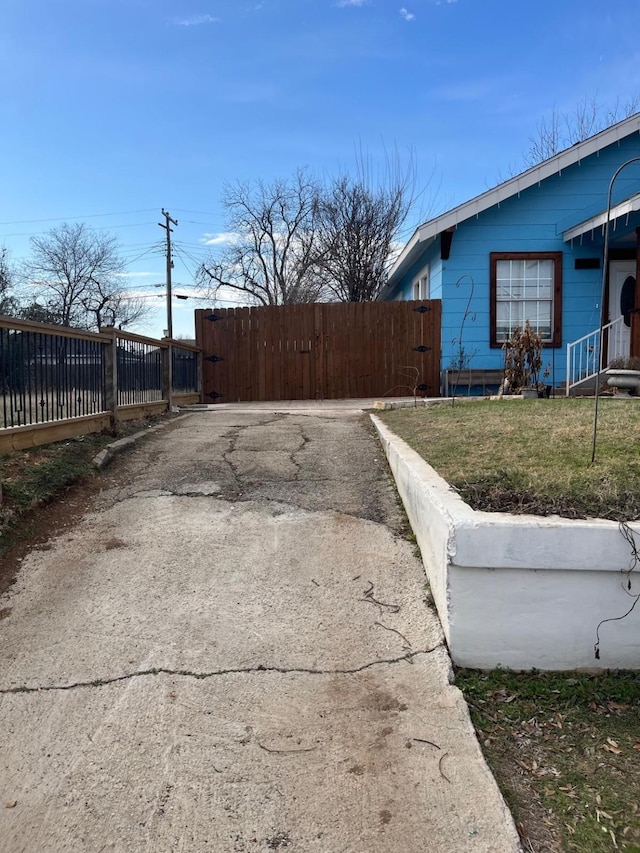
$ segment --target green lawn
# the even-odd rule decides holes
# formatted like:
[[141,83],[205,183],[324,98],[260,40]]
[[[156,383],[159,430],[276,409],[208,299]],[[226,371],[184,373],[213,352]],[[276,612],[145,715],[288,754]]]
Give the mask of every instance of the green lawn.
[[601,398],[595,464],[591,465],[591,450],[594,402],[586,399],[478,401],[380,412],[381,419],[423,457],[476,509],[547,515],[556,514],[568,517],[600,517],[618,520],[640,519],[640,400],[623,401],[612,398]]
[[515,818],[526,851],[571,851],[575,853],[596,853],[619,850],[640,852],[640,813],[638,795],[640,788],[640,731],[637,724],[640,707],[640,675],[636,673],[603,673],[599,675],[546,673],[521,674],[498,671],[485,674],[459,669],[455,678],[468,703],[482,748]]

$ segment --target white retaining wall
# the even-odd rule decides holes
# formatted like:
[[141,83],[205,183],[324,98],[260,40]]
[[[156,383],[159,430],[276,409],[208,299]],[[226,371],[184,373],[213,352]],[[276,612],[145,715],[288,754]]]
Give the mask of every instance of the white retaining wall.
[[[628,576],[632,584],[631,594],[640,593],[640,567],[630,575],[631,550],[615,522],[603,520],[567,520],[556,517],[521,516],[473,511],[417,453],[391,432],[377,417],[372,416],[421,551],[426,572],[454,662],[461,666],[483,669],[502,667],[520,670],[536,668],[546,670],[640,668],[640,603],[626,619],[604,623],[600,629],[600,660],[593,655],[598,622],[624,615],[634,602],[625,590]],[[637,540],[640,550],[640,524],[632,524]]]

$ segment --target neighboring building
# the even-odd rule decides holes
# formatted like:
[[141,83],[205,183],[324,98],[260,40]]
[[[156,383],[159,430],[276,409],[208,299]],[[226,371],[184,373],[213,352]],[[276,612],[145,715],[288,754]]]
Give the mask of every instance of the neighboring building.
[[[473,371],[498,371],[503,365],[502,345],[516,326],[521,328],[527,318],[545,340],[544,362],[549,365],[549,382],[559,386],[567,380],[567,349],[571,356],[570,381],[579,383],[594,372],[597,337],[601,316],[609,326],[602,345],[605,362],[618,355],[640,355],[640,328],[632,334],[633,307],[640,304],[636,291],[640,221],[640,163],[629,164],[615,181],[612,198],[608,280],[604,305],[601,301],[604,232],[609,184],[617,168],[633,157],[640,157],[640,112],[605,130],[463,204],[419,226],[393,266],[380,299],[442,299],[442,371],[459,361],[461,325],[467,311],[461,345]],[[585,335],[589,338],[571,347]],[[473,280],[473,296],[468,304]]]

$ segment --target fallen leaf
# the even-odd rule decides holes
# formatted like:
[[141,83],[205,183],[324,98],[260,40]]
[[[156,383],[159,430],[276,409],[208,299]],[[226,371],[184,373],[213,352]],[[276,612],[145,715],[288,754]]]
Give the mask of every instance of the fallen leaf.
[[16,807],[17,803],[17,801],[13,800],[15,801],[9,801],[5,802],[4,807],[8,809],[11,809]]

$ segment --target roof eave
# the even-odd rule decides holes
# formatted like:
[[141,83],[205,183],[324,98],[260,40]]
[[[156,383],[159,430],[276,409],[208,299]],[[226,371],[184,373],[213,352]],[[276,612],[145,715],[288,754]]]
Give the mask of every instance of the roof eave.
[[387,279],[387,283],[381,292],[379,299],[384,293],[388,294],[396,285],[409,268],[416,262],[418,258],[436,239],[435,235],[425,241],[420,238],[420,228],[418,228],[405,246],[393,265],[390,271]]
[[419,226],[391,270],[388,280],[396,282],[407,269],[407,259],[417,244],[435,238],[442,232],[457,225],[522,192],[607,147],[635,133],[640,132],[640,113],[637,113],[583,141],[579,142],[503,183],[428,221]]
[[606,223],[608,217],[611,223],[621,217],[640,210],[640,192],[611,207],[609,213],[609,217],[606,209],[567,230],[562,233],[563,242],[568,242],[590,231],[594,231],[598,228],[603,227]]

